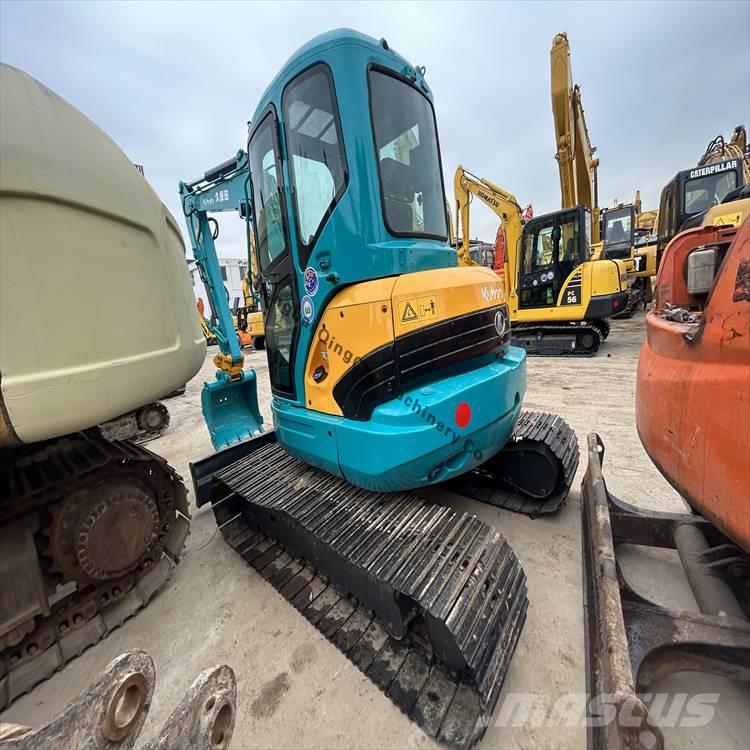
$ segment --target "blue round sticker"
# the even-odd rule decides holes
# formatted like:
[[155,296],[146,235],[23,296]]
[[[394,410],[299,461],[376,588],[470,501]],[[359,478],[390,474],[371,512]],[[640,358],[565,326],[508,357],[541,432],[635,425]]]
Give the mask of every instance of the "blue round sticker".
[[311,296],[315,296],[319,287],[319,280],[317,272],[313,267],[307,267],[304,273],[304,288],[306,293]]
[[310,296],[305,295],[302,299],[301,304],[301,316],[304,322],[308,324],[312,321],[315,311],[314,302]]

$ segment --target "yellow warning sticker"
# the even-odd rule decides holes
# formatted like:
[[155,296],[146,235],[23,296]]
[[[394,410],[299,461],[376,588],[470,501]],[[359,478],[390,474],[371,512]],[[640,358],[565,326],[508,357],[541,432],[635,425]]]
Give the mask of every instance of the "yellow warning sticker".
[[437,306],[435,296],[426,296],[418,299],[418,309],[420,320],[433,319],[437,319]]
[[403,300],[398,303],[398,313],[401,324],[410,324],[438,318],[436,297],[431,295],[423,297]]
[[399,318],[402,324],[413,323],[420,321],[417,312],[417,304],[416,300],[406,300],[400,302],[398,307],[399,311]]
[[714,217],[713,224],[716,226],[739,225],[741,222],[742,216],[742,212],[734,212],[732,213],[724,214]]

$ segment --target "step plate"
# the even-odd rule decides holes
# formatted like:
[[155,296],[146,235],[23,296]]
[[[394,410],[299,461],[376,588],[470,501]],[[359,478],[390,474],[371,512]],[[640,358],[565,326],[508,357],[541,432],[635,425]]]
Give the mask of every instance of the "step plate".
[[469,748],[483,736],[499,695],[525,619],[528,604],[525,573],[504,538],[491,526],[470,515],[430,503],[410,493],[376,493],[362,490],[288,456],[280,445],[264,436],[257,448],[213,475],[212,495],[214,513],[225,540],[355,664],[427,734],[452,747]]

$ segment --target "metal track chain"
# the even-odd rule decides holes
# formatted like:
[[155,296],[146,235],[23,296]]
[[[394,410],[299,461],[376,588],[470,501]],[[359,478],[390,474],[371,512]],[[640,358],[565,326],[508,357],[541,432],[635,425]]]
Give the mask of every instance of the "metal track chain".
[[482,737],[494,709],[525,618],[527,605],[525,576],[510,547],[495,529],[473,516],[429,503],[409,493],[379,493],[364,491],[288,456],[277,442],[260,447],[215,475],[213,508],[224,539],[378,686],[394,703],[429,735],[452,747],[469,748]]
[[103,638],[142,608],[167,581],[177,563],[189,531],[189,516],[183,480],[164,459],[133,443],[107,440],[100,435],[79,433],[41,446],[36,453],[30,453],[10,471],[7,466],[2,466],[3,502],[0,508],[5,519],[15,510],[18,515],[44,507],[59,498],[67,486],[84,479],[87,474],[100,471],[109,463],[120,465],[125,463],[150,464],[149,472],[161,472],[176,490],[168,501],[175,509],[175,517],[159,550],[159,559],[147,559],[135,570],[120,578],[108,581],[83,592],[73,592],[54,604],[49,615],[35,617],[32,632],[18,644],[4,648],[0,654],[0,710],[63,667],[66,663]]
[[595,323],[582,322],[575,325],[569,323],[561,324],[546,323],[542,324],[513,324],[511,328],[511,345],[524,347],[517,343],[517,336],[522,334],[535,335],[542,333],[542,340],[555,341],[564,334],[569,337],[582,332],[589,332],[595,336],[596,344],[592,349],[585,350],[578,347],[562,347],[556,352],[542,353],[527,351],[527,356],[592,356],[597,353],[605,337],[604,333]]
[[562,417],[548,413],[523,411],[520,415],[508,446],[522,442],[524,451],[529,452],[546,448],[551,452],[557,462],[561,480],[558,484],[558,490],[541,499],[526,495],[515,489],[503,485],[502,481],[489,470],[481,466],[446,483],[449,489],[472,499],[535,518],[539,516],[556,512],[568,495],[579,461],[580,453],[576,434]]

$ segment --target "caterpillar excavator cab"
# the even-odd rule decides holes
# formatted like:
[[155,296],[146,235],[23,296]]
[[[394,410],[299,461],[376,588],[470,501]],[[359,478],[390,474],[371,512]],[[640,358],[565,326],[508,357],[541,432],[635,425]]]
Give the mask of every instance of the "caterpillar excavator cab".
[[[559,416],[520,411],[526,381],[524,352],[510,346],[507,297],[496,274],[483,267],[458,267],[449,234],[433,103],[423,72],[380,41],[347,29],[318,36],[292,56],[262,96],[250,128],[247,152],[180,189],[195,257],[204,269],[216,306],[226,305],[218,290],[212,234],[202,212],[226,205],[249,217],[258,264],[275,429],[259,434],[254,374],[244,370],[226,313],[219,316],[221,354],[216,381],[205,386],[218,407],[204,410],[217,453],[191,465],[198,506],[210,502],[224,538],[429,734],[456,747],[469,747],[481,737],[496,702],[525,617],[527,602],[524,570],[498,531],[475,517],[425,500],[417,488],[437,484],[485,502],[534,515],[555,511],[567,494],[579,459],[575,435]],[[232,392],[241,393],[245,404],[231,406]]]
[[[743,187],[746,181],[743,172],[743,158],[733,158],[717,162],[700,164],[694,168],[681,171],[666,185],[661,194],[658,224],[657,263],[661,260],[664,250],[669,243],[680,231],[701,225],[709,210],[724,203],[725,199],[732,198],[734,193]],[[736,211],[729,210],[720,212],[724,224],[739,224],[742,216],[736,217]]]
[[475,176],[459,165],[454,176],[457,217],[463,239],[458,248],[459,263],[469,264],[470,208],[472,198],[476,198],[499,216],[505,237],[505,261],[498,275],[507,299],[512,328],[512,343],[530,354],[549,355],[593,355],[609,332],[608,318],[622,312],[627,306],[628,295],[625,272],[616,261],[591,261],[592,222],[590,213],[583,205],[524,221],[522,211],[515,196],[486,179]]

